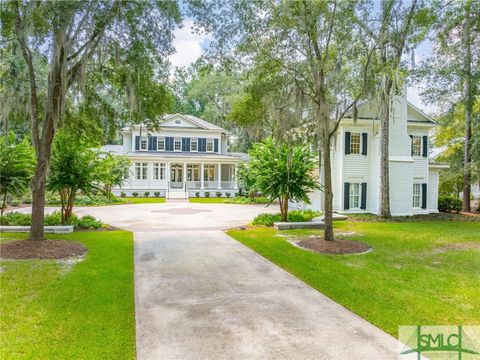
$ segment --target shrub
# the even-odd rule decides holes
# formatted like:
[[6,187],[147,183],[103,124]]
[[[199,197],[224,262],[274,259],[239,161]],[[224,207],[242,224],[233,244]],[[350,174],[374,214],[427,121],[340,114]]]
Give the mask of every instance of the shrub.
[[[62,225],[61,220],[61,212],[59,211],[53,211],[55,212],[45,215],[44,221],[44,225],[47,226],[51,226]],[[72,215],[65,224],[66,225],[77,225],[77,224],[79,220],[77,215],[73,213],[72,214]]]
[[440,196],[438,200],[438,207],[439,211],[448,212],[460,212],[462,208],[462,200],[457,198],[446,196]]
[[148,192],[144,192],[144,197],[149,197],[150,193],[151,192],[146,191]]
[[97,229],[101,227],[102,227],[103,223],[101,221],[90,215],[84,215],[83,217],[79,219],[76,225],[76,228],[83,229]]
[[222,193],[218,191],[215,193],[215,194],[217,198],[221,198],[222,197]]
[[120,194],[120,195],[122,198],[126,197],[126,193],[122,191]]
[[19,206],[19,202],[16,200],[11,200],[9,203],[10,206],[14,206],[15,207]]
[[134,197],[138,197],[139,193],[138,195],[138,192],[132,192],[132,196]]
[[160,192],[156,191],[155,193],[154,191],[154,196],[158,198],[159,196],[160,198]]
[[31,223],[31,216],[30,214],[26,214],[15,212],[10,212],[2,216],[0,216],[0,225],[15,226],[29,226]]
[[206,198],[209,198],[210,196],[210,192],[205,192],[205,194],[204,194]]
[[226,191],[225,195],[228,199],[229,198],[231,197],[231,193],[227,192]]
[[234,197],[237,198],[241,195],[239,194],[241,193],[237,192],[235,194],[234,192]]
[[195,195],[198,199],[200,197],[200,193],[198,192],[196,192]]
[[[320,213],[312,210],[302,210],[304,211],[297,210],[293,210],[288,212],[288,222],[306,222],[310,221],[315,217],[320,216]],[[257,215],[252,222],[252,225],[273,226],[273,222],[281,222],[281,213],[271,214],[264,214]]]
[[27,198],[23,200],[23,203],[26,204],[32,204],[32,199],[31,198]]

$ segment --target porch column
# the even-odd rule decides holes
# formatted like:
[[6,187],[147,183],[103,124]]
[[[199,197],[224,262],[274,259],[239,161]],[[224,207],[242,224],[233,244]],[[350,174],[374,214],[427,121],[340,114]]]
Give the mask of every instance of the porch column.
[[185,186],[186,179],[187,165],[187,164],[185,161],[183,164],[183,179],[182,179]]
[[204,189],[204,164],[202,161],[201,166],[201,170],[200,179],[201,185],[200,189]]
[[218,180],[218,189],[222,189],[221,184],[221,163],[218,163],[218,168],[217,172]]
[[167,184],[167,186],[165,187],[169,188],[170,186],[171,176],[170,171],[171,173],[171,163],[167,162],[166,165],[166,172],[165,177]]
[[234,189],[237,190],[238,190],[238,186],[237,173],[236,174],[237,169],[237,165],[236,164],[232,165],[233,167],[233,171],[234,185]]

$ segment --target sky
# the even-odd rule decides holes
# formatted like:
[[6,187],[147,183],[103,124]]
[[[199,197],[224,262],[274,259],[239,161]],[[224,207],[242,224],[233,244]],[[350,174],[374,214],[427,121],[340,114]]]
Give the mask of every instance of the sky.
[[[206,49],[211,39],[209,34],[196,34],[192,32],[191,28],[193,24],[192,20],[187,18],[183,22],[183,27],[175,29],[174,34],[175,38],[173,43],[176,50],[176,52],[169,57],[169,59],[174,67],[187,67],[198,59],[202,54],[204,49]],[[431,115],[435,112],[435,106],[423,103],[420,94],[420,90],[418,86],[408,86],[407,93],[408,100],[416,106]],[[418,63],[431,53],[431,44],[427,41],[423,41],[415,51],[415,61]]]

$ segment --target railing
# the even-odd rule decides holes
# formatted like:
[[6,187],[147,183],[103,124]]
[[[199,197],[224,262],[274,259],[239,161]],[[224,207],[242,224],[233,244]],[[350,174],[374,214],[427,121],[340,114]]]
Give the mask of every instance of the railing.
[[207,189],[217,189],[218,187],[218,181],[205,181],[204,184],[204,188]]
[[170,188],[174,188],[181,189],[184,187],[184,183],[182,182],[170,182]]
[[186,188],[189,189],[200,189],[201,187],[201,182],[199,181],[187,181],[186,184]]
[[222,189],[234,189],[235,185],[235,181],[221,181],[221,185]]

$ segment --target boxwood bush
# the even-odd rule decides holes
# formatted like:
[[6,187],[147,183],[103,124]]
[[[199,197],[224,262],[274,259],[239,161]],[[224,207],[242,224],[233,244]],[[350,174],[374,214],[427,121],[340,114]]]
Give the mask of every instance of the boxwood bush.
[[439,211],[446,212],[460,212],[462,208],[462,200],[457,198],[446,196],[440,196],[438,199],[438,207]]
[[[68,221],[67,225],[73,225],[77,229],[96,229],[100,228],[104,225],[101,221],[90,215],[85,215],[80,218],[76,215],[72,213],[72,217]],[[31,215],[15,212],[10,212],[0,217],[0,224],[8,226],[31,226]],[[61,225],[61,215],[60,211],[55,211],[55,212],[45,215],[45,219],[44,222],[45,226],[54,226]]]
[[[307,222],[312,220],[313,218],[321,215],[321,213],[311,210],[293,210],[288,212],[288,222]],[[274,222],[281,222],[281,213],[271,214],[263,213],[254,218],[252,225],[274,226],[273,225]]]

